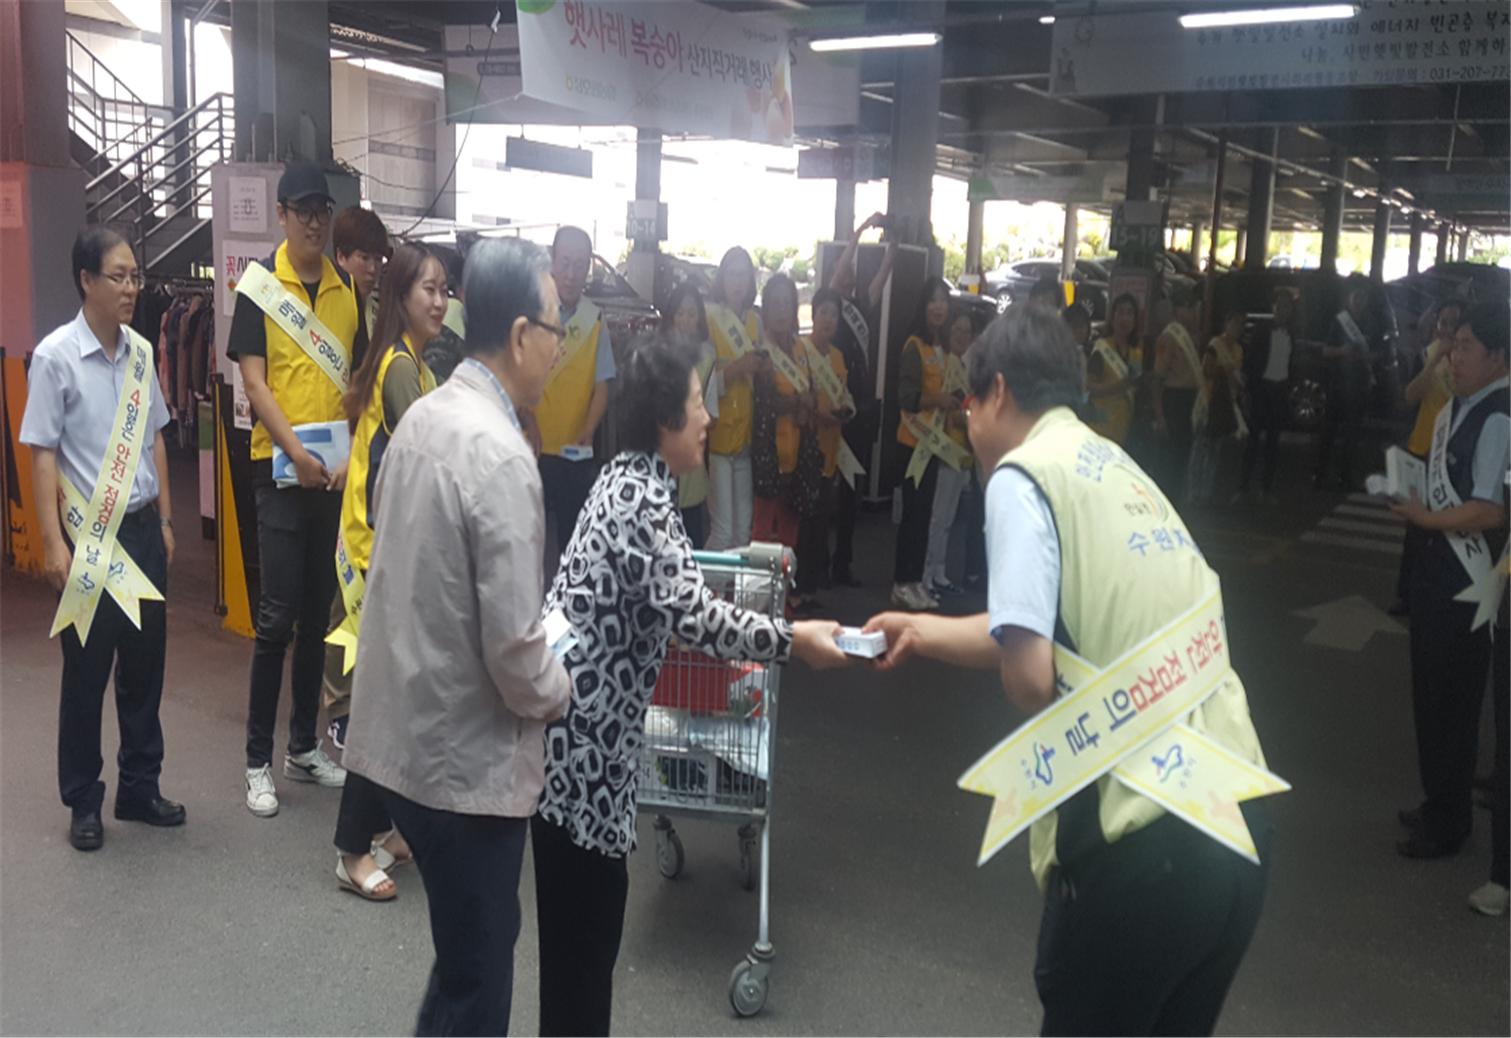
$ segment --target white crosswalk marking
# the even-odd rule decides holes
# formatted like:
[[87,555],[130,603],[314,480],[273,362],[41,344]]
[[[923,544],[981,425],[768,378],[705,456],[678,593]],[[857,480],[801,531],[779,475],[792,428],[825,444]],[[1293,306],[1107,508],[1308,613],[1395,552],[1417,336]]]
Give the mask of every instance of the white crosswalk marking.
[[1404,521],[1389,510],[1385,502],[1360,492],[1349,495],[1326,516],[1319,521],[1314,529],[1302,535],[1300,539],[1303,543],[1348,549],[1378,556],[1400,556]]

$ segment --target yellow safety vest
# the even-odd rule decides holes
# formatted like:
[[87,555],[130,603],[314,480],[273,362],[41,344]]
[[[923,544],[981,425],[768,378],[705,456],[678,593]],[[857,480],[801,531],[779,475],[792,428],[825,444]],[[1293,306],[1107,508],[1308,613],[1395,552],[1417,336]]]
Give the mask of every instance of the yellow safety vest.
[[[917,336],[912,336],[906,342],[903,349],[904,356],[909,349],[917,351],[922,362],[922,381],[921,396],[933,395],[942,392],[944,374],[943,351],[937,347],[929,345]],[[897,432],[897,442],[909,447],[916,447],[919,438],[908,428],[906,421],[901,420]],[[934,422],[935,409],[929,409],[917,412],[917,417],[926,424]]]
[[535,413],[540,432],[543,454],[559,455],[563,447],[575,443],[582,432],[595,387],[598,345],[603,322],[595,305],[584,296],[579,300],[578,308],[566,325],[568,336],[562,343],[557,366],[552,372]]
[[[1216,581],[1184,523],[1156,484],[1115,444],[1095,434],[1064,407],[1043,414],[1026,439],[1000,463],[1016,467],[1032,479],[1047,499],[1058,531],[1061,558],[1060,621],[1070,649],[1099,669],[1107,666],[1199,603]],[[1242,685],[1235,673],[1184,720],[1187,725],[1246,761],[1263,766],[1264,760]],[[1101,838],[1111,843],[1151,823],[1165,810],[1107,774],[1096,781]],[[1057,859],[1060,808],[1031,826],[1031,868],[1042,890]],[[1075,846],[1087,834],[1066,834]]]
[[[1408,441],[1408,450],[1419,457],[1426,457],[1431,450],[1434,427],[1439,413],[1453,398],[1451,377],[1444,368],[1430,380],[1426,393],[1419,404],[1417,417]],[[1429,346],[1426,356],[1426,367],[1434,364],[1442,351],[1451,348],[1452,342],[1437,340]]]
[[[331,379],[272,318],[265,315],[267,383],[280,409],[291,425],[336,421],[343,417],[342,392]],[[334,334],[350,368],[353,346],[360,318],[355,292],[341,277],[329,259],[322,257],[322,277],[313,310],[320,322]],[[308,301],[306,290],[287,258],[287,242],[280,244],[274,256],[271,273],[295,298]],[[272,458],[273,440],[260,420],[254,426],[251,445],[251,459],[260,460]]]
[[405,339],[387,348],[381,361],[372,393],[353,433],[347,480],[342,501],[341,532],[349,561],[364,572],[369,568],[375,515],[372,505],[372,495],[381,459],[394,430],[387,422],[384,414],[383,393],[386,377],[395,358],[401,355],[409,356],[418,365],[423,394],[436,388],[436,381],[423,360]]
[[[751,380],[747,377],[725,382],[719,400],[719,416],[709,436],[709,451],[722,455],[738,454],[749,447],[752,429],[753,393]],[[733,346],[724,332],[710,314],[709,326],[710,336],[714,344],[719,368],[738,359]],[[759,315],[753,307],[746,312],[743,322],[749,347],[758,348],[763,338]]]

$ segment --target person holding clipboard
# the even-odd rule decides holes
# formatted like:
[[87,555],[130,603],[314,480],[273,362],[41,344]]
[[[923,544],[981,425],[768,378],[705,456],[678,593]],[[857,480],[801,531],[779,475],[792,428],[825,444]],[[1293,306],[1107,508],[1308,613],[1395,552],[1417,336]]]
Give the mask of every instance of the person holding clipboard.
[[[353,369],[368,345],[361,304],[348,276],[325,256],[335,205],[325,176],[315,165],[289,164],[278,184],[277,216],[286,240],[263,262],[250,264],[238,283],[227,354],[237,362],[256,421],[252,438],[261,591],[255,616],[256,642],[251,667],[246,749],[246,805],[259,818],[276,815],[279,805],[271,770],[273,740],[286,651],[293,641],[290,730],[283,772],[288,779],[331,787],[343,786],[346,772],[322,751],[316,732],[324,661],[324,640],[337,581],[333,564],[346,471],[346,455],[338,449],[321,458],[304,440],[346,425],[342,402]],[[275,480],[275,465],[288,475]]]

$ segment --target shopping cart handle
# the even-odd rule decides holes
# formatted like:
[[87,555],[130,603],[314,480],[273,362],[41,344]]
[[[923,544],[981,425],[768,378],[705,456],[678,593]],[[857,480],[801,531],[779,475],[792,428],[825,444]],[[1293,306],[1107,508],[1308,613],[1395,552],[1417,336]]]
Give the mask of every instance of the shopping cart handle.
[[694,558],[701,565],[740,566],[763,569],[789,569],[791,564],[791,552],[786,546],[776,543],[754,542],[749,546],[725,552],[694,551]]

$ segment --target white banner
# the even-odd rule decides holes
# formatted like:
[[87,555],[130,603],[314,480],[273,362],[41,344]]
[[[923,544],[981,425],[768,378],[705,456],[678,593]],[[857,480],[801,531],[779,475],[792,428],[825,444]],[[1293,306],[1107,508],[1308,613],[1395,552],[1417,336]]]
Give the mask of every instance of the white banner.
[[1511,8],[1498,0],[1358,0],[1359,12],[1353,18],[1190,29],[1181,27],[1176,10],[1060,17],[1053,27],[1051,92],[1063,96],[1093,96],[1210,91],[1446,84],[1476,81],[1504,81],[1511,75],[1507,39]]
[[779,23],[762,17],[732,15],[702,3],[598,2],[591,0],[520,0],[518,7],[519,52],[524,93],[534,100],[582,112],[582,122],[603,122],[790,146],[795,128],[787,29]]

